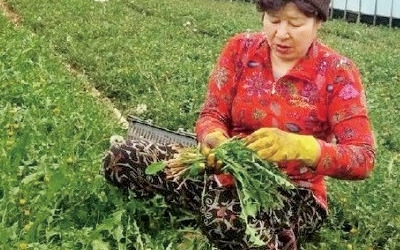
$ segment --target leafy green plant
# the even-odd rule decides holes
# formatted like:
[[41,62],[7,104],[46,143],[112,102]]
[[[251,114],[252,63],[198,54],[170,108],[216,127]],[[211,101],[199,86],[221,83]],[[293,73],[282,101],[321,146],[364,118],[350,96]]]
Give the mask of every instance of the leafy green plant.
[[[244,140],[235,137],[223,143],[219,146],[211,150],[210,154],[214,154],[216,159],[222,165],[220,171],[231,174],[234,178],[241,206],[241,211],[240,218],[246,223],[246,232],[249,236],[250,241],[257,246],[263,245],[263,242],[252,227],[247,223],[249,218],[255,218],[258,212],[265,209],[276,208],[281,208],[284,204],[284,197],[280,191],[292,189],[295,187],[280,170],[274,164],[264,161],[258,157],[256,153],[246,147]],[[146,174],[154,174],[160,171],[164,171],[168,178],[178,179],[195,178],[207,178],[203,173],[206,168],[212,170],[216,168],[215,164],[209,167],[207,158],[201,154],[198,148],[192,147],[181,149],[173,158],[168,160],[151,164],[146,169]]]

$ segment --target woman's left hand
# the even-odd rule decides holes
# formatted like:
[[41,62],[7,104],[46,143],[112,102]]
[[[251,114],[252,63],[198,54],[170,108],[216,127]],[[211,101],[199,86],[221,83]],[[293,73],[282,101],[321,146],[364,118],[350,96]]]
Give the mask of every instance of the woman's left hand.
[[261,128],[251,134],[245,138],[247,145],[247,147],[255,151],[259,156],[261,158],[268,161],[279,162],[290,160],[298,160],[310,167],[314,168],[320,156],[320,146],[317,140],[313,136],[307,135],[300,135],[283,131],[277,128]]

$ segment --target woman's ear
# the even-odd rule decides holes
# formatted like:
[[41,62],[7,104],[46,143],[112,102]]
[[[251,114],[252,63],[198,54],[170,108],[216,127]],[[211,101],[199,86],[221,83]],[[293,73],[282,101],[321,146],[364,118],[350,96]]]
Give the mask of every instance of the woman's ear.
[[317,31],[318,30],[322,27],[322,21],[320,20],[316,20]]

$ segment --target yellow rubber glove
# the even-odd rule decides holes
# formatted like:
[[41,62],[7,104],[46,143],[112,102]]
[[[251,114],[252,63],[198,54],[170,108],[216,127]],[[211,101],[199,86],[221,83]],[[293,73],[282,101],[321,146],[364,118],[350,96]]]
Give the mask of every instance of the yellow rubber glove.
[[204,137],[203,141],[200,142],[200,151],[207,159],[207,166],[209,167],[216,168],[217,170],[221,167],[222,163],[217,161],[215,158],[215,155],[210,151],[214,148],[218,146],[222,143],[228,140],[226,139],[229,139],[225,136],[223,132],[219,131],[215,131],[208,134]]
[[277,128],[261,128],[245,138],[247,145],[247,147],[255,151],[259,157],[265,160],[275,162],[280,162],[290,160],[299,160],[311,168],[315,168],[316,163],[319,160],[321,148],[317,140],[313,136],[307,135],[300,135],[283,131]]

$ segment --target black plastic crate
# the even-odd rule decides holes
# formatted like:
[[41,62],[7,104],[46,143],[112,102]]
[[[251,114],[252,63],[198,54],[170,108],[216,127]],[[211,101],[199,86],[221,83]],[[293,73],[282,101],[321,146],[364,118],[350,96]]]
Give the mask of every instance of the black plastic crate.
[[165,144],[174,143],[178,143],[184,146],[196,146],[197,144],[196,136],[195,134],[183,131],[175,131],[169,130],[145,121],[135,116],[129,115],[128,118],[128,123],[129,121],[127,140],[138,139],[145,139],[159,143]]

